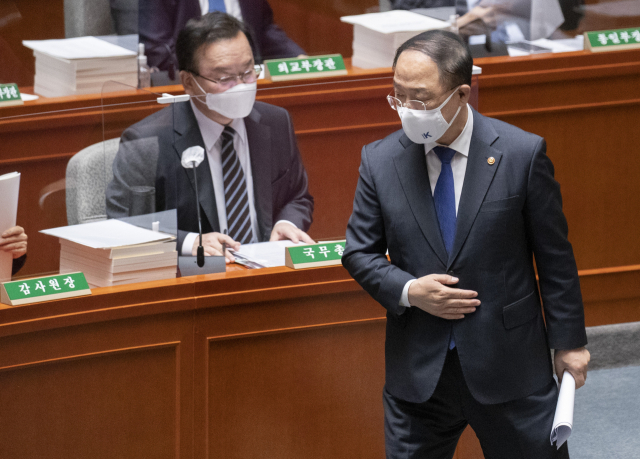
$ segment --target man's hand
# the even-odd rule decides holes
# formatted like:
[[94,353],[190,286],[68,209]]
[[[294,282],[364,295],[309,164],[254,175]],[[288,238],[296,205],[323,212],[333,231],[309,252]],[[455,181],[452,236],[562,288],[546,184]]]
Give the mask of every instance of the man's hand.
[[0,235],[0,250],[6,252],[11,252],[14,259],[18,258],[27,253],[27,236],[23,228],[18,225],[7,230]]
[[564,371],[567,370],[574,377],[576,385],[576,389],[582,387],[585,383],[587,375],[587,369],[590,358],[590,353],[586,348],[582,347],[581,348],[570,350],[555,350],[554,361],[554,366],[559,382],[561,382]]
[[274,227],[271,233],[270,241],[286,240],[290,240],[295,243],[302,241],[309,244],[313,244],[316,242],[308,236],[305,232],[299,229],[292,224],[285,222],[278,222]]
[[480,303],[477,298],[477,292],[469,290],[463,290],[455,288],[447,287],[447,285],[456,284],[460,279],[447,275],[432,274],[418,279],[410,285],[408,292],[409,304],[415,306],[432,315],[446,319],[462,319],[467,314],[475,312]]
[[[227,235],[217,232],[202,234],[202,245],[204,249],[205,255],[212,256],[222,256],[222,243],[226,243],[227,248],[230,248],[234,250],[239,250],[241,244],[235,241]],[[231,263],[235,262],[235,258],[227,250],[224,255],[226,259],[226,263]],[[192,255],[197,256],[197,248],[199,244],[199,237],[196,237],[192,249]]]

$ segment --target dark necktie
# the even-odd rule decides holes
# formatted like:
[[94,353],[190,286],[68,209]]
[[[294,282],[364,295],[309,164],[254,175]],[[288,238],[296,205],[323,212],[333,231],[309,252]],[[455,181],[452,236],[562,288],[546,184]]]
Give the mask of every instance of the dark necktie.
[[[437,146],[433,149],[441,162],[441,170],[436,185],[434,193],[434,201],[441,233],[448,256],[451,254],[456,228],[455,191],[451,161],[456,151],[444,146]],[[455,348],[455,340],[452,328],[450,338],[449,349]]]
[[221,157],[224,187],[228,234],[232,239],[243,244],[250,242],[252,238],[252,230],[247,189],[245,180],[245,176],[233,143],[234,131],[231,127],[226,126],[222,134]]
[[434,199],[438,221],[441,233],[447,253],[450,255],[453,245],[455,235],[456,227],[455,191],[451,161],[456,151],[444,146],[437,146],[433,149],[441,162],[441,171],[437,181],[434,193]]
[[226,8],[225,5],[224,0],[209,0],[209,12],[219,11],[222,12],[226,12]]

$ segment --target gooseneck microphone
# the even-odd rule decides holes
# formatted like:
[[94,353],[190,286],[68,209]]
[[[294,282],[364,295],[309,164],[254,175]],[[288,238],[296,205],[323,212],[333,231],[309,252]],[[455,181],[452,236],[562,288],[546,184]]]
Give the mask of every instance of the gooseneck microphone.
[[204,149],[199,146],[193,146],[183,151],[181,159],[182,166],[186,169],[192,169],[194,174],[194,183],[196,198],[196,203],[199,237],[199,244],[197,248],[197,255],[196,259],[198,267],[203,267],[205,264],[205,258],[204,249],[202,245],[202,230],[200,209],[198,189],[196,168],[201,164],[204,159]]

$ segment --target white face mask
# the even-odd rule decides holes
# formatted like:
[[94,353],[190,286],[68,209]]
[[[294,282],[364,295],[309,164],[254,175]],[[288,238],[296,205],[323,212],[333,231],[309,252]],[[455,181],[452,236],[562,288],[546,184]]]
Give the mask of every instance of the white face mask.
[[441,138],[453,123],[460,111],[460,106],[451,121],[448,124],[442,114],[441,110],[450,100],[456,92],[458,88],[456,88],[448,98],[437,108],[430,110],[415,110],[404,107],[399,107],[398,112],[405,133],[409,139],[415,143],[424,144],[435,144],[437,140]]
[[209,109],[218,113],[227,118],[234,119],[243,118],[249,115],[253,108],[257,91],[257,82],[246,84],[244,83],[236,85],[222,93],[207,93],[194,78],[194,80],[202,92],[206,94],[206,104]]

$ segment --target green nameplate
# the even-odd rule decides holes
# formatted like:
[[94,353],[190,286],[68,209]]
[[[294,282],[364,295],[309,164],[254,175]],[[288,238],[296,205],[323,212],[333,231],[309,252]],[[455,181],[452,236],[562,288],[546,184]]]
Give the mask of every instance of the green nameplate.
[[23,104],[22,98],[20,97],[20,93],[17,84],[13,83],[7,84],[0,84],[0,106],[21,105]]
[[612,51],[624,49],[629,49],[640,48],[640,27],[634,28],[602,31],[584,32],[585,42],[585,48],[593,52]]
[[91,291],[83,273],[79,272],[75,273],[58,275],[2,283],[1,296],[1,302],[13,306],[77,296],[90,295]]
[[289,267],[295,269],[307,268],[324,266],[337,265],[341,264],[341,258],[344,251],[346,241],[340,241],[336,242],[321,243],[310,245],[286,247],[286,259],[285,264]]
[[341,54],[333,54],[331,55],[316,56],[303,59],[293,58],[268,60],[264,61],[265,67],[265,77],[269,78],[273,81],[279,81],[299,79],[324,77],[340,75],[346,75],[347,71]]

